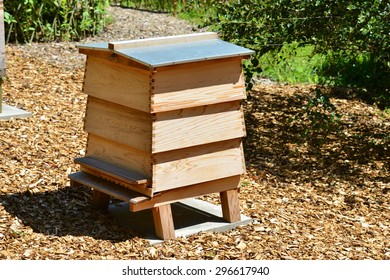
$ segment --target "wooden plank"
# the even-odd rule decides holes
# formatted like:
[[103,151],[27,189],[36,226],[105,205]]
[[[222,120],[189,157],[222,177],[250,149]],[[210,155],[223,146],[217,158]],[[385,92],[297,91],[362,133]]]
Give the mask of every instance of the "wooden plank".
[[110,102],[99,99],[89,96],[87,104],[86,114],[84,122],[84,129],[88,132],[143,151],[151,152],[152,140],[152,116],[144,112],[136,110]]
[[154,192],[162,191],[190,185],[242,174],[245,172],[245,167],[243,164],[243,156],[241,144],[241,139],[235,139],[226,141],[177,150],[162,153],[154,154],[153,176],[152,176]]
[[153,190],[145,184],[138,185],[136,184],[131,184],[126,181],[115,178],[107,174],[84,166],[80,166],[80,170],[84,172],[100,178],[110,182],[114,183],[119,186],[132,190],[143,195],[147,197],[152,197],[153,195]]
[[90,49],[88,48],[79,48],[79,52],[88,56],[96,57],[104,59],[107,61],[122,64],[122,65],[134,68],[134,71],[144,71],[146,76],[147,75],[148,75],[151,69],[147,66],[138,62],[112,52],[111,50]]
[[101,58],[89,56],[87,59],[84,83],[83,91],[88,95],[115,103],[138,110],[146,112],[150,112],[150,84],[151,76],[145,75],[145,71],[139,71],[132,67],[128,67],[114,62],[111,62]]
[[144,176],[135,172],[110,164],[108,164],[100,160],[94,158],[88,157],[81,158],[77,158],[73,161],[78,164],[85,167],[96,171],[101,172],[111,177],[128,182],[130,184],[140,185],[144,184],[144,185],[148,183],[148,179]]
[[152,175],[152,170],[151,155],[148,153],[127,146],[101,137],[93,134],[89,134],[88,136],[86,156],[92,157],[113,165],[132,171],[136,172],[140,174],[146,178],[150,179]]
[[239,188],[240,182],[240,175],[229,177],[211,181],[202,183],[180,188],[170,190],[160,193],[156,194],[151,198],[139,196],[134,198],[130,200],[130,210],[134,212],[152,208],[167,204],[169,204],[188,198],[196,197],[212,193],[217,193],[233,189]]
[[109,48],[113,50],[117,50],[129,48],[146,47],[151,46],[171,44],[184,43],[198,41],[202,40],[219,39],[218,34],[214,32],[206,32],[202,33],[190,34],[162,37],[152,38],[121,41],[115,41],[109,43]]
[[233,189],[235,190],[229,190],[221,192],[220,193],[221,203],[223,215],[224,220],[225,220],[231,223],[240,221],[241,219],[239,202],[238,197],[238,189]]
[[126,202],[131,203],[131,200],[140,197],[146,198],[139,193],[128,189],[127,189],[116,184],[97,177],[82,171],[74,173],[69,175],[71,182],[77,182],[78,184],[86,186],[105,194]]
[[204,106],[166,112],[157,113],[153,125],[153,144],[152,149],[153,153],[168,151],[178,149],[215,142],[238,138],[245,136],[245,128],[244,119],[239,100],[233,102],[221,103],[214,105]]
[[167,240],[175,238],[174,224],[173,221],[171,206],[172,205],[169,204],[161,206],[154,208],[153,209],[153,217],[156,235],[158,237],[164,240]]
[[231,58],[229,59],[223,59],[219,60],[184,64],[173,67],[165,67],[157,68],[153,75],[152,80],[153,90],[152,88],[151,111],[154,113],[219,103],[245,99],[246,98],[244,78],[241,66],[241,58]]

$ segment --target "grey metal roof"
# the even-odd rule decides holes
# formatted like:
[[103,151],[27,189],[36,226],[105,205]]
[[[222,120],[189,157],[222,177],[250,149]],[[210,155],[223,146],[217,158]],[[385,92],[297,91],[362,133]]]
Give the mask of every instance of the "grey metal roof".
[[81,48],[112,51],[112,52],[129,58],[142,64],[152,67],[157,67],[192,62],[223,58],[252,55],[254,51],[224,41],[220,39],[210,39],[206,40],[169,44],[165,44],[153,46],[127,48],[116,50],[110,50],[107,43],[96,43],[77,46]]

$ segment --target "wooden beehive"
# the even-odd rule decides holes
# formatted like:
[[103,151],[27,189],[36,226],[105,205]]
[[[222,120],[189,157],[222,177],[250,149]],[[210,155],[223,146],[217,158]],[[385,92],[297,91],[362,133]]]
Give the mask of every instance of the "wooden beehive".
[[[230,177],[238,177],[245,172],[245,165],[241,139],[245,134],[244,117],[240,101],[246,97],[242,65],[242,59],[248,57],[252,51],[220,40],[216,33],[201,33],[197,34],[107,43],[96,43],[79,46],[79,51],[87,56],[83,91],[88,95],[84,126],[88,139],[85,158],[77,160],[83,171],[115,182],[151,197],[158,193],[197,184],[201,188],[203,184]],[[112,177],[103,170],[113,168],[117,169],[116,174],[123,174]],[[100,168],[94,168],[94,162],[100,164]]]

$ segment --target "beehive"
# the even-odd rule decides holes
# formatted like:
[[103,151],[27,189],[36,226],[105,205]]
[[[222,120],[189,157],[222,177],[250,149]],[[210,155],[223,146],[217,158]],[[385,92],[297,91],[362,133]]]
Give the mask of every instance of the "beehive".
[[100,170],[92,168],[87,161],[97,160],[103,164],[111,165],[122,172],[139,179],[126,181],[124,177],[111,178],[123,185],[151,197],[158,193],[196,184],[200,184],[243,174],[245,167],[241,138],[246,135],[241,100],[246,97],[242,65],[242,59],[248,57],[252,51],[220,40],[215,32],[195,34],[138,40],[80,45],[79,52],[87,55],[83,92],[88,95],[84,128],[88,135],[86,158],[78,160],[84,171],[105,178],[110,177]]

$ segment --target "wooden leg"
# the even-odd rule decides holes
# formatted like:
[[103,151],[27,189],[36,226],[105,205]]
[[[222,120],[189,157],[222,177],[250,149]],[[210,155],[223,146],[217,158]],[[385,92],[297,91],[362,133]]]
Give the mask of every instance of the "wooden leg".
[[173,219],[172,215],[171,206],[170,204],[166,204],[152,209],[153,213],[154,224],[155,226],[156,236],[164,240],[172,239],[175,238],[175,235]]
[[73,187],[78,187],[83,185],[78,182],[71,180],[70,181],[70,186]]
[[224,220],[225,220],[231,223],[240,221],[241,219],[240,213],[240,209],[238,197],[238,189],[234,189],[232,190],[224,191],[220,193],[221,203],[223,216]]
[[92,198],[92,203],[93,207],[99,210],[103,211],[107,211],[108,209],[109,202],[110,196],[107,194],[94,189],[93,191]]

